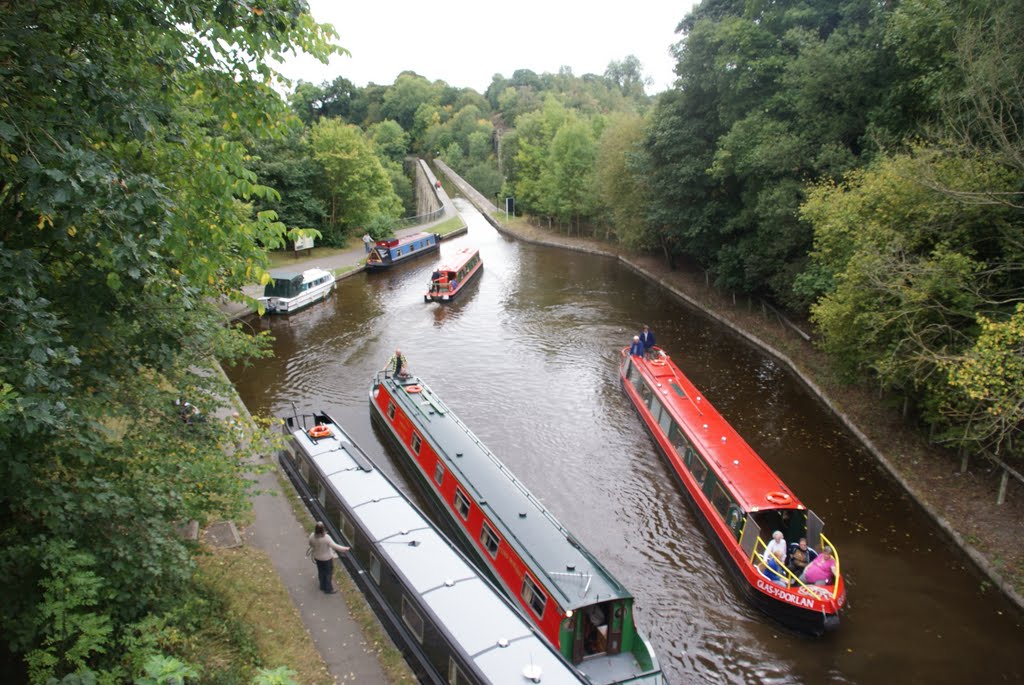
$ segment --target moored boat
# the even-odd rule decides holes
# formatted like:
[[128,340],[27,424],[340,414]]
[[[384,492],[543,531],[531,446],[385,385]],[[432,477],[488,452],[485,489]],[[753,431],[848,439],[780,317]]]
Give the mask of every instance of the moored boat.
[[[823,521],[806,507],[706,399],[663,350],[655,347],[649,357],[633,356],[624,348],[619,369],[622,387],[679,480],[700,521],[724,559],[724,563],[748,600],[757,608],[792,629],[816,635],[838,627],[840,613],[846,602],[846,590],[836,547],[823,535]],[[829,549],[834,560],[833,573],[823,585],[804,581],[785,565],[780,573],[765,569],[766,549],[774,531],[781,531],[790,551],[804,536],[813,552]]]
[[640,634],[633,618],[634,599],[625,589],[457,417],[423,381],[415,377],[397,378],[381,371],[370,390],[371,411],[374,418],[401,451],[404,462],[444,520],[457,532],[483,568],[487,569],[553,646],[593,683],[642,683],[649,685],[665,682],[651,644]]
[[440,235],[435,233],[420,232],[415,234],[397,238],[376,241],[367,256],[366,267],[367,271],[379,271],[388,269],[393,266],[437,251],[441,242]]
[[482,271],[483,265],[478,249],[466,247],[460,249],[448,259],[444,261],[434,269],[428,289],[424,296],[425,302],[436,301],[440,302],[454,300],[476,276]]
[[330,272],[316,267],[299,273],[280,271],[270,271],[271,281],[265,286],[263,296],[257,299],[263,302],[267,313],[275,313],[288,314],[296,312],[329,296],[335,287],[335,276]]
[[287,438],[279,460],[316,519],[323,521],[333,538],[353,547],[342,560],[423,683],[461,685],[495,683],[514,685],[531,682],[564,685],[580,685],[587,682],[575,667],[563,658],[509,600],[373,463],[338,423],[326,413],[287,416],[281,428]]

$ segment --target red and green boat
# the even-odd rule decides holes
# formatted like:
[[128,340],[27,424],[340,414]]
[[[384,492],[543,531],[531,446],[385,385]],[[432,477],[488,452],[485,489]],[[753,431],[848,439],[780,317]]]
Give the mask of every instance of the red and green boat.
[[[658,447],[679,480],[702,525],[746,598],[757,608],[792,629],[816,635],[839,627],[840,612],[846,603],[846,590],[836,547],[823,535],[823,521],[807,508],[707,400],[664,351],[656,347],[648,357],[630,356],[628,347],[622,351],[620,370],[621,384]],[[804,536],[813,551],[831,550],[835,565],[829,581],[818,585],[807,583],[786,567],[781,574],[765,573],[764,561],[767,544],[775,531],[782,531],[790,549]]]
[[396,378],[383,371],[377,375],[369,394],[372,417],[400,450],[407,470],[411,472],[440,516],[455,531],[482,568],[487,569],[549,642],[594,684],[617,683],[660,684],[665,681],[652,648],[633,621],[633,597],[469,429],[420,378]]

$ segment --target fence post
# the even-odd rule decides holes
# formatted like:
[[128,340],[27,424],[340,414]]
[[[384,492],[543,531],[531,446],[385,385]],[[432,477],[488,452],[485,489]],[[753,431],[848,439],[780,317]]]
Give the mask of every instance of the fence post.
[[1004,469],[1000,482],[997,498],[997,505],[1002,505],[1005,501],[1005,496],[1008,483],[1009,474],[1008,470]]

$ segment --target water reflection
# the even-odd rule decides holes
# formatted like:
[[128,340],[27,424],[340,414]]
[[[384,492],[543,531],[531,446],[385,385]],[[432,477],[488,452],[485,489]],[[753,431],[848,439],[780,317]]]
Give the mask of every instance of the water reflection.
[[[461,203],[470,233],[442,245],[442,256],[465,245],[478,245],[487,268],[475,288],[449,305],[425,305],[421,295],[434,263],[410,264],[392,272],[347,278],[324,308],[273,322],[276,357],[229,373],[251,411],[283,415],[293,399],[301,409],[328,409],[399,484],[406,481],[370,427],[367,393],[371,379],[397,345],[407,354],[410,364],[582,542],[636,595],[637,621],[653,642],[671,682],[745,683],[1012,682],[1024,680],[1024,629],[998,596],[986,593],[961,554],[845,431],[844,427],[773,360],[611,259],[530,246],[502,238],[476,213]],[[646,321],[683,370],[800,497],[825,520],[847,571],[850,604],[839,632],[816,641],[789,634],[751,609],[739,595],[617,382],[617,354]]]

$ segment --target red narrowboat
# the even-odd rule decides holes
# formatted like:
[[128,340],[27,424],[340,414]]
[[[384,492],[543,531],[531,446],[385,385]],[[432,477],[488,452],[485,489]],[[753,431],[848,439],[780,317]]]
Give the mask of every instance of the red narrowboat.
[[[845,584],[835,546],[823,535],[823,521],[807,508],[704,397],[662,349],[655,347],[648,356],[632,356],[627,348],[622,351],[620,375],[624,390],[682,485],[703,527],[723,557],[725,564],[746,597],[757,608],[793,630],[818,635],[838,627],[840,612],[846,602]],[[784,564],[767,569],[768,547],[779,530],[785,540]],[[795,555],[810,558],[815,569],[802,578],[799,565],[791,557],[801,538],[806,538],[810,552]]]
[[443,262],[433,271],[428,289],[424,296],[425,303],[432,301],[441,302],[453,300],[484,267],[477,248],[460,248],[451,258]]
[[420,232],[403,237],[376,241],[368,254],[366,262],[366,269],[371,272],[386,270],[397,264],[408,261],[429,253],[438,251],[442,237],[435,233]]
[[369,394],[372,417],[401,452],[404,464],[449,528],[456,532],[482,568],[487,569],[549,642],[594,684],[617,683],[660,684],[665,681],[650,643],[639,633],[633,619],[633,597],[553,516],[422,380],[414,377],[396,378],[386,371],[378,374]]

